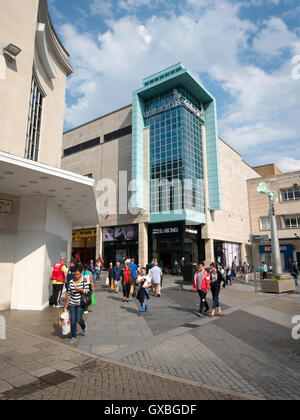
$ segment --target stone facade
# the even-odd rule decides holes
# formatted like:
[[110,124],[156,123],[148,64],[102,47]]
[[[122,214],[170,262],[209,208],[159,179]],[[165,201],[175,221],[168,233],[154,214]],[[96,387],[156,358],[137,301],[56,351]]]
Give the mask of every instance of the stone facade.
[[[5,152],[24,157],[26,145],[26,135],[28,120],[32,75],[34,71],[37,82],[44,97],[42,114],[40,147],[38,159],[39,162],[61,168],[61,150],[65,99],[66,79],[73,71],[68,62],[69,57],[56,35],[52,26],[48,13],[47,0],[11,0],[0,2],[0,26],[1,30],[0,49],[0,123],[1,129],[0,150]],[[15,60],[10,61],[3,53],[2,49],[12,42],[22,50]],[[41,46],[37,41],[38,34],[37,27],[38,22],[45,26],[41,36],[45,36],[46,44],[46,50],[41,50]],[[53,66],[56,76],[51,78],[47,65]]]
[[[275,175],[258,179],[252,179],[248,181],[249,204],[251,219],[251,230],[253,235],[268,235],[271,239],[271,234],[270,230],[263,230],[262,228],[260,219],[263,217],[268,217],[269,209],[269,203],[268,196],[257,193],[257,188],[260,182],[266,182],[268,188],[275,191],[278,195],[279,201],[275,203],[275,214],[278,216],[287,216],[300,215],[300,200],[282,201],[281,190],[291,188],[295,185],[300,185],[300,172],[293,172],[279,175]],[[300,253],[300,228],[285,229],[282,225],[278,232],[279,239],[281,245],[288,244],[294,245],[294,259],[297,260],[297,253]],[[255,261],[260,263],[259,246],[255,245]]]

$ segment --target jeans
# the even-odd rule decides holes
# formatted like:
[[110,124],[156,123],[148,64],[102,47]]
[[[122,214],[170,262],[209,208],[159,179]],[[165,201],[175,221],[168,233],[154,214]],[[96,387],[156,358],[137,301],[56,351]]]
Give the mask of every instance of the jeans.
[[124,281],[123,288],[123,297],[129,299],[131,284],[129,283],[125,283]]
[[219,302],[219,291],[212,291],[213,303],[213,309],[219,308],[220,307]]
[[100,279],[101,269],[98,267],[96,267],[95,270],[95,281],[100,281]]
[[76,338],[77,324],[78,323],[84,332],[85,328],[86,330],[86,325],[82,318],[84,311],[84,309],[80,306],[70,306],[72,305],[69,306],[71,321],[71,332],[72,338]]
[[200,307],[199,312],[200,314],[203,312],[203,308],[205,305],[205,311],[206,313],[209,309],[209,306],[206,300],[207,292],[198,290],[198,292],[200,299]]
[[298,286],[298,275],[294,275],[295,285]]
[[140,314],[144,314],[145,310],[146,312],[148,308],[147,302],[146,304],[147,301],[147,298],[145,294],[144,302],[141,304],[139,312]]

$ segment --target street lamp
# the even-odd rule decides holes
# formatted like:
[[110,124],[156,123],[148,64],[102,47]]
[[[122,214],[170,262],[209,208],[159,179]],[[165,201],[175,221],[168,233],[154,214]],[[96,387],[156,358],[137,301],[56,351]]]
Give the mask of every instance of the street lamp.
[[272,251],[272,256],[273,276],[281,276],[283,273],[282,265],[281,261],[280,248],[278,236],[277,222],[275,212],[274,201],[274,197],[278,203],[278,197],[276,192],[268,189],[266,182],[261,182],[257,189],[258,193],[268,195],[269,199],[269,213],[271,225],[271,229]]
[[9,60],[14,60],[17,55],[22,51],[20,48],[15,45],[11,43],[10,44],[3,48],[3,53],[11,59]]

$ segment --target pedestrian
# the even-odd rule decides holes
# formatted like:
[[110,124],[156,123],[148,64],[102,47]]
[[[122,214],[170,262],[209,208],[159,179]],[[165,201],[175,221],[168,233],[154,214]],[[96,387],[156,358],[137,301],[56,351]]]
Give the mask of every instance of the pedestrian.
[[101,267],[101,263],[99,259],[96,260],[95,269],[95,282],[100,281]]
[[59,263],[55,264],[53,268],[51,278],[53,285],[53,304],[52,302],[53,307],[57,307],[58,308],[62,307],[60,304],[60,302],[63,290],[64,285],[67,279],[67,273],[68,271],[66,265],[66,260],[65,258],[61,258]]
[[145,267],[144,266],[141,270],[141,275],[137,278],[136,283],[139,287],[139,289],[137,295],[137,299],[138,299],[140,303],[140,307],[138,315],[143,316],[146,310],[147,311],[148,309],[147,300],[150,300],[147,288],[151,288],[152,285],[150,276],[148,274],[147,276],[147,271]]
[[299,273],[298,268],[298,264],[299,263],[295,262],[291,264],[291,274],[294,278],[295,282],[295,285],[298,286],[298,277]]
[[66,292],[68,293],[69,285],[70,281],[74,279],[75,277],[75,273],[77,269],[77,264],[75,260],[71,260],[67,274],[66,285],[65,283],[66,288]]
[[91,271],[94,276],[95,268],[93,258],[91,261],[90,259],[90,263],[88,267],[88,270]]
[[231,266],[229,266],[226,271],[226,285],[228,285],[232,286],[232,279],[234,276],[234,274]]
[[71,344],[76,342],[77,334],[77,323],[79,324],[83,331],[82,335],[85,336],[87,335],[87,328],[86,324],[83,319],[84,308],[81,307],[81,294],[88,294],[90,291],[89,286],[84,279],[82,275],[83,268],[79,264],[75,273],[75,277],[72,281],[71,279],[69,285],[69,290],[65,307],[65,310],[70,309],[71,327],[71,335],[70,342]]
[[267,278],[268,268],[267,264],[263,261],[261,266],[261,270],[260,270],[262,273],[263,279],[266,279]]
[[[91,268],[86,264],[85,263],[82,274],[83,278],[87,284],[89,288],[90,293],[94,292],[94,288],[93,275],[89,268]],[[88,314],[88,307],[86,307],[84,311],[84,314]]]
[[183,276],[183,271],[185,263],[185,259],[186,258],[182,257],[179,263],[180,275]]
[[119,261],[117,261],[115,266],[112,271],[112,278],[114,282],[115,293],[119,293],[120,282],[122,278],[123,274],[121,266]]
[[129,298],[131,286],[133,283],[134,279],[133,275],[132,270],[129,263],[125,263],[125,267],[124,272],[122,277],[123,297],[123,302],[129,302]]
[[197,315],[202,318],[203,308],[205,305],[205,310],[204,312],[206,315],[209,310],[209,306],[206,300],[207,294],[209,290],[210,286],[210,274],[206,271],[203,263],[197,265],[197,271],[194,278],[193,291],[197,291],[199,295],[200,299],[200,303],[199,314],[197,311]]
[[244,284],[248,284],[249,282],[249,267],[247,263],[248,262],[244,262],[242,272],[243,270],[243,280]]
[[154,265],[154,267],[149,270],[149,274],[151,278],[152,288],[152,290],[155,295],[155,296],[160,297],[161,295],[161,285],[163,277],[163,274],[161,268],[159,267],[157,261]]
[[235,258],[233,259],[231,268],[232,270],[232,279],[233,277],[236,281],[237,273],[237,257],[233,257]]
[[129,266],[132,271],[132,275],[134,279],[135,279],[138,267],[135,262],[135,258],[132,258]]
[[110,286],[108,287],[112,288],[113,278],[113,263],[109,263],[109,266],[107,270],[106,285],[106,286]]
[[219,302],[219,297],[221,286],[221,284],[225,282],[223,276],[219,270],[217,270],[216,266],[213,262],[210,267],[211,268],[210,279],[210,286],[212,294],[213,302],[213,307],[211,315],[212,318],[213,316],[214,318],[216,309],[218,308],[218,312],[217,315],[220,316],[222,311]]

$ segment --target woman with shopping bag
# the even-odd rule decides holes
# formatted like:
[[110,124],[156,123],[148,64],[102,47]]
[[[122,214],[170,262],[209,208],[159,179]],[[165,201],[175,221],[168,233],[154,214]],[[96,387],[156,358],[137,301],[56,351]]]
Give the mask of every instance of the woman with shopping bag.
[[79,324],[83,331],[82,335],[85,336],[87,335],[87,327],[83,319],[84,307],[82,304],[82,300],[83,295],[87,296],[90,292],[89,286],[82,276],[83,267],[79,265],[75,273],[75,278],[70,281],[65,310],[69,308],[71,321],[71,336],[70,343],[72,344],[76,342],[77,332],[77,323]]

